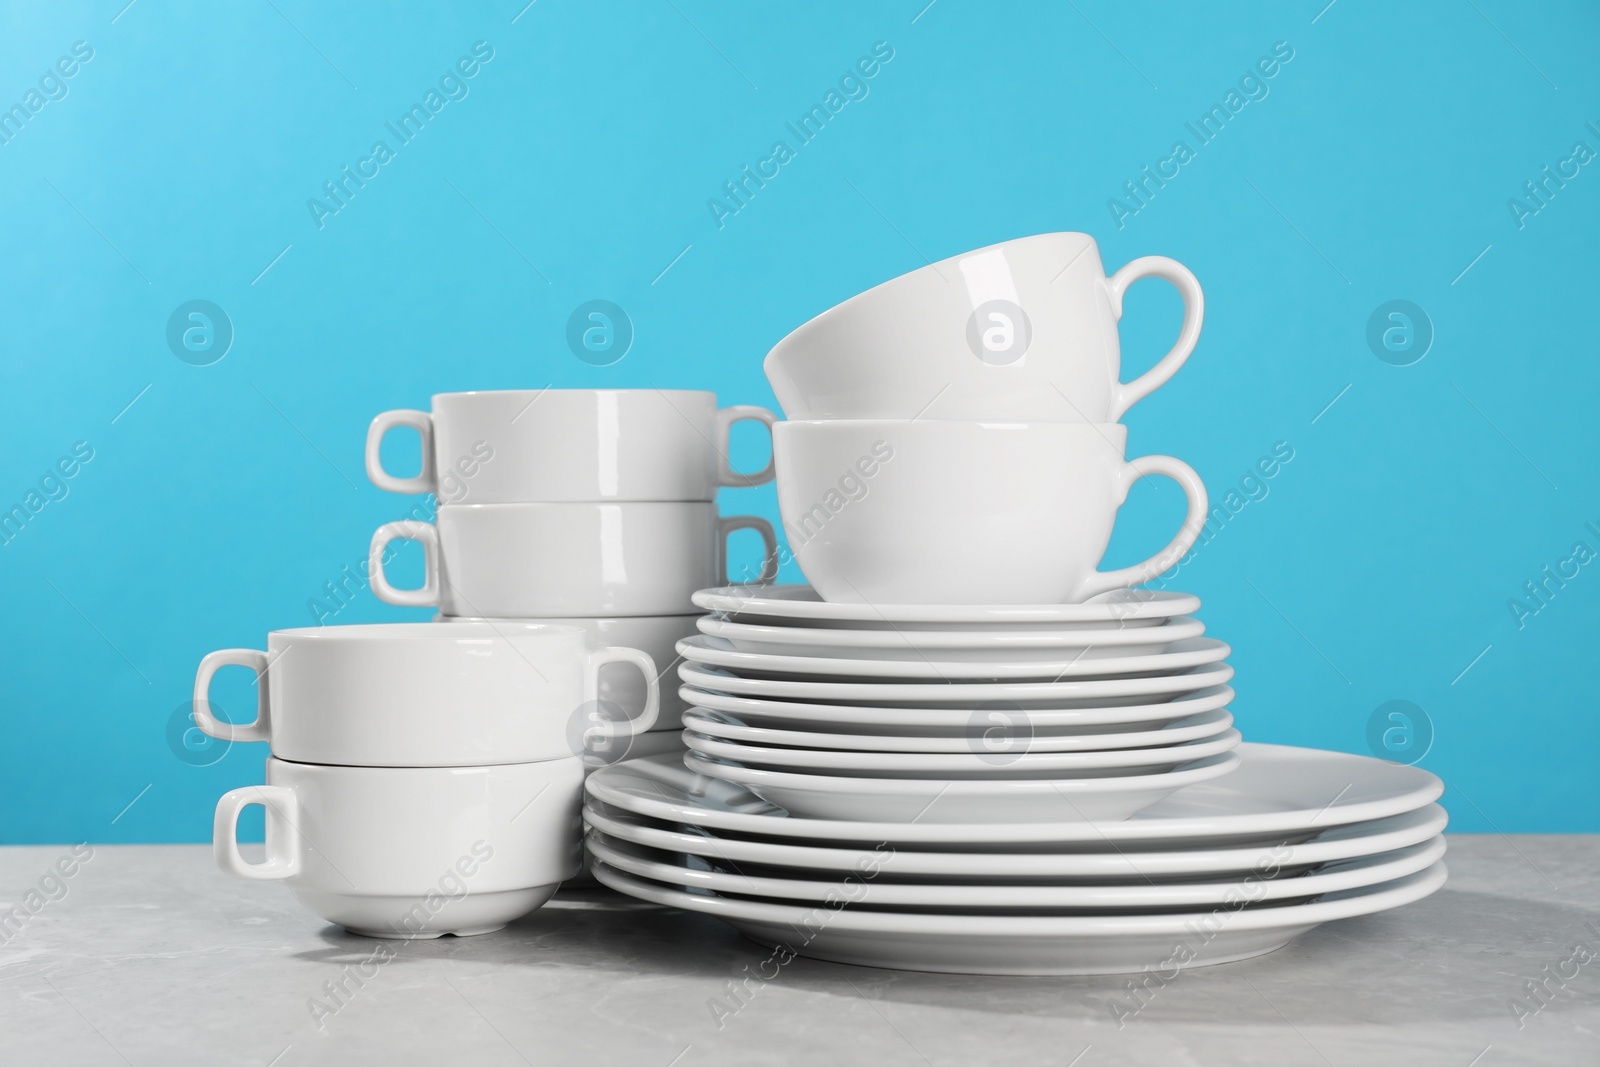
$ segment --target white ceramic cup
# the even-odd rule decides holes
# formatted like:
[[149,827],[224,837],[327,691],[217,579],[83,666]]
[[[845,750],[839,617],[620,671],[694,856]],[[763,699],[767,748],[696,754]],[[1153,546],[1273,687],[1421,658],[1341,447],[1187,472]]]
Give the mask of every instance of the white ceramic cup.
[[[433,524],[408,519],[383,525],[373,535],[369,559],[372,591],[383,601],[406,606],[436,606],[444,615],[497,618],[587,617],[685,614],[696,610],[690,598],[696,590],[741,579],[726,574],[726,540],[733,531],[752,528],[761,535],[766,549],[760,583],[776,577],[778,544],[770,522],[751,515],[720,517],[714,502],[626,502],[459,505],[439,507]],[[389,542],[399,538],[417,539],[425,548],[426,574],[422,587],[398,590],[388,580],[381,563]]]
[[[407,409],[383,412],[369,424],[365,464],[370,480],[380,488],[401,493],[433,492],[441,503],[579,502],[612,500],[713,501],[719,486],[754,486],[772,480],[772,464],[752,474],[733,470],[728,459],[730,429],[739,420],[755,420],[770,426],[776,417],[764,407],[743,405],[719,409],[713,392],[645,389],[548,389],[442,393],[432,397],[432,412]],[[399,477],[385,471],[380,456],[381,440],[394,426],[412,426],[421,436],[422,467],[417,476]]]
[[[1195,278],[1183,265],[1160,255],[1135,258],[1107,279],[1094,240],[1088,234],[1064,232],[1031,236],[964,253],[889,280],[818,315],[782,339],[766,357],[763,368],[786,415],[791,420],[897,418],[1030,420],[1110,423],[1177,372],[1196,345],[1203,317],[1203,294]],[[1186,309],[1176,344],[1159,362],[1132,382],[1122,383],[1118,324],[1127,287],[1143,277],[1160,277],[1178,288]]]
[[[524,763],[583,755],[592,712],[603,697],[599,676],[607,664],[623,665],[637,681],[637,716],[612,728],[623,734],[641,733],[656,725],[659,703],[658,670],[650,655],[633,647],[590,647],[589,635],[577,626],[496,621],[446,627],[421,622],[317,627],[272,631],[266,649],[226,649],[204,656],[196,675],[193,720],[208,735],[232,741],[269,741],[275,757],[304,763],[386,767],[445,767]],[[255,720],[235,725],[215,719],[208,694],[217,669],[228,664],[248,666],[257,674],[258,706]]]
[[[220,798],[215,812],[213,845],[220,869],[247,880],[283,880],[302,905],[325,919],[364,936],[410,939],[489,932],[543,904],[581,865],[581,795],[585,769],[577,757],[542,762],[466,768],[341,767],[267,760],[266,785],[234,789]],[[243,807],[260,803],[266,810],[265,860],[247,863],[237,844],[237,820]]]
[[[476,622],[550,624],[578,627],[584,631],[591,649],[625,647],[637,649],[649,656],[655,665],[659,692],[659,711],[649,731],[655,732],[680,730],[682,714],[689,706],[678,693],[676,665],[681,658],[675,648],[677,642],[698,632],[699,615],[689,615],[491,620],[455,617],[436,615],[436,622],[456,624]],[[603,703],[615,706],[629,720],[637,720],[648,703],[649,688],[640,672],[621,663],[602,666],[599,676],[598,698]],[[633,742],[633,749],[640,747],[637,736]]]
[[[1119,424],[851,420],[778,423],[774,435],[779,503],[789,544],[802,571],[823,599],[841,602],[903,604],[1075,604],[1105,591],[1140,583],[1170,568],[1193,543],[1206,518],[1207,496],[1201,479],[1185,462],[1164,455],[1125,461],[1126,428]],[[1107,572],[1095,570],[1108,544],[1116,514],[1134,480],[1157,473],[1177,480],[1188,498],[1188,513],[1178,534],[1159,552],[1139,564]]]

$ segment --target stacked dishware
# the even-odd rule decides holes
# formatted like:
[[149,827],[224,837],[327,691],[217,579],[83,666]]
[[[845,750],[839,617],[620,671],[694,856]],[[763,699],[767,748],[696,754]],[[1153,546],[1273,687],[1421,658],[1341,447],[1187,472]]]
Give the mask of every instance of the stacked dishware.
[[[1163,455],[1126,461],[1125,411],[1171,377],[1194,350],[1203,316],[1203,295],[1191,272],[1173,260],[1153,255],[1134,260],[1107,279],[1093,238],[1081,233],[1051,233],[1015,240],[928,265],[855,296],[797,328],[772,349],[763,366],[788,419],[773,430],[780,507],[793,556],[817,592],[828,602],[918,604],[1072,604],[1112,589],[1135,585],[1170,569],[1192,545],[1206,518],[1204,483],[1186,463]],[[1135,480],[1157,474],[1177,480],[1189,501],[1185,521],[1166,547],[1138,564],[1103,573],[1094,570],[1110,539],[1115,514]],[[1154,367],[1131,383],[1121,383],[1118,321],[1126,288],[1147,275],[1167,280],[1179,290],[1185,310],[1178,341]]]
[[[238,788],[222,796],[215,813],[214,846],[220,868],[240,878],[282,881],[307,909],[358,934],[388,938],[425,938],[491,931],[543,904],[581,865],[579,807],[585,767],[571,734],[572,710],[596,699],[602,666],[622,663],[637,674],[646,699],[639,722],[653,722],[658,703],[656,666],[648,655],[634,648],[589,648],[587,632],[576,626],[503,622],[442,626],[420,623],[329,626],[273,631],[265,649],[228,649],[206,655],[196,675],[193,720],[206,734],[231,741],[269,741],[265,785]],[[248,666],[256,676],[258,703],[254,720],[235,724],[217,719],[209,701],[213,676],[224,665]],[[242,809],[255,803],[265,809],[265,859],[248,862],[238,847],[237,823]]]
[[717,916],[758,942],[821,959],[870,966],[965,973],[1076,974],[1152,971],[1168,981],[1183,967],[1238,960],[1271,951],[1323,922],[1387,910],[1425,897],[1442,886],[1445,813],[1435,802],[1443,785],[1429,772],[1364,757],[1248,742],[1237,749],[1238,768],[1225,777],[1184,787],[1125,819],[1053,820],[1067,805],[1013,804],[1010,818],[942,823],[900,817],[864,803],[848,818],[802,818],[767,800],[764,791],[700,774],[667,755],[623,762],[595,773],[587,783],[588,846],[598,879],[618,891],[652,902]]
[[1124,817],[1188,783],[1220,777],[1235,767],[1239,733],[1231,728],[1228,645],[1201,635],[1204,627],[1184,611],[1199,604],[1187,594],[1122,594],[1100,604],[1008,607],[833,604],[804,587],[780,586],[758,592],[734,587],[697,594],[697,601],[714,612],[699,623],[705,634],[679,642],[684,698],[695,707],[684,718],[689,767],[752,788],[797,816],[840,818],[871,808],[875,820],[993,822],[1026,805],[1032,817],[1068,822]]
[[[697,592],[700,633],[677,642],[686,754],[618,763],[589,779],[585,812],[592,872],[605,884],[636,897],[721,916],[753,938],[826,960],[917,969],[1018,974],[1110,972],[1217,962],[1268,952],[1317,923],[1419,900],[1444,881],[1440,782],[1425,772],[1355,756],[1246,744],[1232,727],[1229,646],[1205,634],[1196,596],[1129,588],[1169,569],[1193,543],[1207,515],[1205,487],[1191,467],[1167,455],[1128,460],[1122,413],[1173,374],[1196,344],[1203,307],[1199,285],[1184,267],[1160,256],[1134,260],[1108,279],[1088,235],[1046,233],[934,263],[854,297],[795,330],[766,357],[767,375],[789,418],[772,429],[778,494],[788,541],[810,586],[731,586]],[[1116,328],[1127,286],[1148,275],[1176,285],[1186,306],[1177,345],[1144,376],[1123,385]],[[1129,486],[1149,473],[1177,480],[1189,503],[1180,531],[1158,552],[1134,566],[1098,570]]]
[[[727,460],[731,427],[743,419],[772,425],[774,414],[756,405],[718,408],[714,393],[683,390],[543,389],[446,393],[433,396],[431,409],[382,412],[369,427],[365,462],[373,484],[398,493],[433,493],[438,505],[432,522],[405,520],[380,526],[371,542],[369,568],[374,594],[392,604],[437,607],[439,622],[545,622],[580,627],[594,647],[627,646],[649,653],[664,673],[675,661],[674,642],[695,630],[694,590],[726,581],[727,539],[735,530],[753,529],[762,537],[772,574],[776,568],[776,539],[770,523],[754,515],[721,516],[715,501],[719,486],[754,486],[772,480],[772,465],[752,474],[735,471]],[[646,690],[630,671],[607,671],[596,702],[574,712],[591,763],[681,748],[678,734],[684,705],[666,685],[658,719],[640,726]],[[415,476],[394,476],[384,468],[380,452],[385,434],[404,425],[421,436],[422,466]],[[425,580],[415,590],[394,587],[383,568],[395,540],[418,540],[424,548]]]

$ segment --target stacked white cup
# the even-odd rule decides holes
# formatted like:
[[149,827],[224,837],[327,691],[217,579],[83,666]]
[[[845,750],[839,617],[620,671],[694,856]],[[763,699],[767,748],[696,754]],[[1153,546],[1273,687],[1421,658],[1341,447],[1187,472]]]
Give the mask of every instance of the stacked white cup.
[[[226,649],[205,656],[196,675],[194,721],[205,733],[231,741],[269,741],[266,784],[235,789],[220,798],[212,836],[219,867],[239,878],[282,881],[309,910],[364,936],[410,939],[489,932],[541,905],[581,868],[579,809],[585,766],[570,735],[571,710],[595,699],[603,665],[623,662],[640,677],[645,695],[644,723],[654,720],[658,699],[655,665],[649,656],[632,648],[589,649],[585,631],[571,625],[504,623],[443,627],[424,622],[331,626],[273,631],[265,649]],[[224,665],[248,666],[257,676],[258,704],[254,720],[235,724],[216,719],[209,700],[213,676]],[[266,811],[265,859],[249,862],[239,850],[237,824],[241,810],[256,803]]]
[[[735,471],[728,460],[731,427],[743,419],[772,425],[776,417],[762,406],[719,407],[712,392],[656,389],[546,389],[446,393],[433,396],[431,411],[399,410],[382,413],[369,426],[365,465],[374,485],[398,493],[434,493],[438,504],[434,523],[405,520],[380,526],[371,542],[369,570],[375,595],[392,604],[437,607],[439,621],[506,620],[565,624],[584,629],[593,647],[627,646],[649,653],[663,674],[676,662],[675,642],[696,632],[693,592],[731,580],[727,574],[727,539],[735,530],[754,529],[765,544],[764,580],[774,577],[778,550],[772,524],[754,515],[721,516],[715,500],[719,486],[757,486],[773,479],[772,463],[752,474]],[[646,693],[634,671],[605,671],[596,702],[575,712],[592,762],[663,751],[677,744],[684,704],[669,684],[647,735],[639,727]],[[398,425],[414,428],[422,439],[422,466],[416,476],[400,477],[385,470],[379,450],[386,434]],[[426,576],[418,589],[395,588],[383,570],[393,542],[404,537],[422,543]]]
[[[1082,233],[1049,233],[1009,241],[933,263],[857,295],[800,326],[770,351],[763,366],[788,420],[773,428],[779,499],[790,547],[810,583],[827,601],[896,604],[1054,604],[1082,602],[1107,591],[1141,583],[1169,569],[1191,547],[1206,518],[1207,499],[1201,478],[1184,462],[1164,455],[1127,460],[1123,413],[1173,375],[1193,351],[1204,315],[1201,288],[1186,267],[1163,256],[1138,257],[1107,278],[1093,237]],[[1164,548],[1140,563],[1104,573],[1096,569],[1109,542],[1114,519],[1133,482],[1152,473],[1176,479],[1189,501],[1183,526]],[[1134,382],[1121,382],[1118,329],[1124,293],[1135,280],[1159,277],[1176,286],[1186,306],[1178,340],[1165,356]]]

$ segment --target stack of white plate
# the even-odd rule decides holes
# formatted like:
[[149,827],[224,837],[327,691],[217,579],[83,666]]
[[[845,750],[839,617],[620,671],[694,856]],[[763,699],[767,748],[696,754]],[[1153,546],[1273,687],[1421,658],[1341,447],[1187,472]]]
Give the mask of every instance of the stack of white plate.
[[1107,973],[1220,962],[1268,952],[1323,921],[1378,911],[1427,896],[1444,881],[1442,784],[1428,772],[1364,757],[1265,745],[1243,745],[1231,724],[1228,645],[1203,635],[1192,594],[1124,590],[1078,605],[892,606],[824,602],[806,586],[702,590],[701,635],[681,641],[686,754],[626,761],[591,776],[586,810],[592,871],[605,884],[636,897],[720,916],[756,940],[839,962],[939,971],[1021,974]]
[[1274,950],[1323,922],[1381,911],[1422,899],[1445,883],[1442,783],[1426,771],[1357,755],[1248,743],[1238,747],[1239,768],[1226,777],[1185,787],[1121,821],[1035,821],[1021,804],[1012,819],[980,824],[887,820],[865,805],[851,819],[798,818],[738,784],[698,774],[670,755],[626,761],[596,772],[587,781],[588,845],[597,879],[619,891],[655,903],[716,915],[756,941],[812,957],[860,965],[961,973],[1071,974],[1161,971],[1247,958]]
[[1036,822],[1123,818],[1188,784],[1220,777],[1236,767],[1239,737],[1228,711],[1228,647],[1188,614],[1200,605],[1192,595],[1121,591],[1092,604],[997,607],[880,606],[824,603],[806,586],[701,591],[694,600],[714,613],[700,620],[701,635],[679,641],[687,764],[696,771],[742,785],[798,816],[849,819],[866,809],[883,821],[991,822],[1011,817],[1022,806]]

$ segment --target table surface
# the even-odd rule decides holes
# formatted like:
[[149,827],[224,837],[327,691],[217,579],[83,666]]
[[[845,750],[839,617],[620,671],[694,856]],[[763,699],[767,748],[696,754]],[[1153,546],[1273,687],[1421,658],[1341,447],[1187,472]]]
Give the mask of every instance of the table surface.
[[[496,935],[414,942],[355,938],[303,911],[281,886],[231,879],[215,868],[208,845],[97,846],[68,880],[44,883],[47,902],[0,946],[0,1062],[10,1067],[39,1064],[273,1065],[384,1063],[742,1065],[802,1063],[1099,1065],[1404,1064],[1408,1067],[1600,1063],[1600,835],[1450,835],[1450,884],[1425,901],[1382,915],[1330,923],[1265,958],[1183,972],[1120,1024],[1109,1005],[1127,1001],[1127,978],[1008,978],[923,974],[793,960],[731,1016],[711,1011],[730,979],[769,955],[714,919],[646,905],[597,888],[566,893]],[[59,845],[0,848],[0,902],[22,901],[70,850]]]

